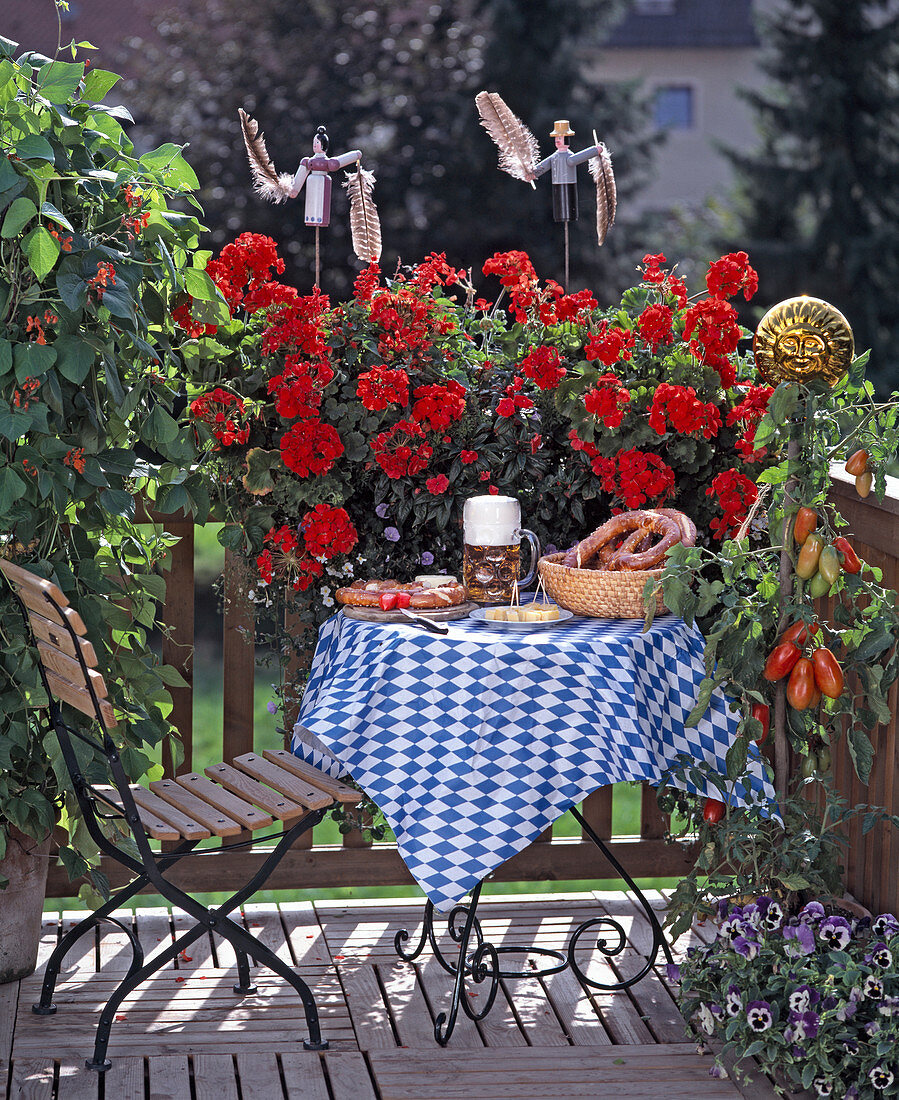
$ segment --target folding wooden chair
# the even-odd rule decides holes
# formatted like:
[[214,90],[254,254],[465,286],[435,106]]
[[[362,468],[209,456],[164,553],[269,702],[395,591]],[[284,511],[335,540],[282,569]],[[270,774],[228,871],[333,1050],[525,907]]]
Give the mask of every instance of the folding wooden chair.
[[[168,964],[209,931],[229,941],[236,952],[238,981],[233,988],[238,997],[255,992],[250,976],[249,957],[273,970],[293,986],[302,1000],[310,1036],[303,1045],[310,1050],[327,1049],[328,1041],[322,1039],[316,1005],[309,987],[290,966],[228,915],[262,886],[292,844],[337,804],[357,805],[362,795],[281,749],[247,754],[205,768],[204,776],[196,772],[150,783],[148,789],[130,783],[110,731],[118,723],[84,623],[58,586],[2,559],[0,568],[15,590],[31,629],[39,660],[40,674],[48,696],[47,723],[56,733],[86,827],[99,848],[134,874],[132,881],[63,936],[48,961],[39,1002],[32,1009],[42,1016],[57,1012],[52,1000],[62,960],[76,941],[102,921],[114,923],[128,936],[133,952],[130,969],[104,1007],[97,1026],[93,1056],[86,1067],[102,1072],[112,1065],[106,1055],[112,1024],[121,1002],[148,977]],[[200,841],[213,837],[229,837],[271,826],[277,818],[285,830],[254,876],[222,904],[209,909],[166,878],[165,872],[184,857],[215,858],[214,850],[192,851]],[[129,928],[110,914],[147,885],[191,915],[197,923],[146,964],[141,947]],[[111,784],[92,785],[81,772],[73,737],[105,756]],[[108,838],[100,824],[103,819],[123,821],[132,835],[138,858]],[[63,719],[62,702],[96,721],[78,730]],[[179,842],[176,848],[164,852],[151,849],[149,839]]]

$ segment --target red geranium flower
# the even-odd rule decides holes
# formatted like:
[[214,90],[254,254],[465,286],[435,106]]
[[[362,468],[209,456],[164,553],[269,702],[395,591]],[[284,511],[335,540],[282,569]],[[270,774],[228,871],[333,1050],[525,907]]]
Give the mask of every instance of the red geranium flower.
[[431,495],[439,495],[445,492],[450,483],[446,475],[441,474],[426,480],[426,487]]
[[672,323],[673,313],[669,306],[657,304],[647,306],[637,320],[636,326],[643,340],[649,344],[654,354],[659,344],[668,344],[673,340]]
[[589,361],[598,359],[605,366],[613,366],[620,360],[630,360],[635,342],[635,336],[633,331],[616,327],[609,327],[607,322],[603,321],[597,331],[591,334],[587,343],[584,348],[584,356]]
[[415,402],[411,411],[412,419],[422,424],[425,430],[443,431],[454,421],[460,418],[465,411],[466,391],[462,385],[451,378],[444,384],[435,384],[419,386],[414,390]]
[[726,299],[734,296],[742,290],[746,300],[751,299],[758,287],[758,273],[748,264],[748,254],[744,251],[724,255],[718,260],[710,263],[706,278],[709,293],[715,298]]
[[666,434],[666,418],[672,429],[683,434],[701,433],[707,440],[716,436],[721,426],[721,416],[715,403],[703,403],[697,396],[694,388],[661,383],[655,391],[649,413],[648,424],[660,435]]
[[270,584],[275,577],[285,580],[296,591],[305,591],[323,572],[323,564],[301,549],[297,531],[286,525],[269,531],[264,538],[265,547],[256,560],[260,578],[263,584]]
[[618,427],[624,418],[624,410],[631,399],[628,391],[613,373],[607,373],[599,377],[593,389],[585,393],[584,400],[586,411],[601,421],[609,428]]
[[344,448],[337,431],[333,426],[316,420],[296,421],[281,438],[280,449],[285,466],[300,476],[323,475],[329,471],[338,457],[343,454]]
[[364,407],[371,411],[382,411],[389,404],[406,405],[409,398],[409,377],[404,369],[390,369],[385,365],[379,365],[359,375],[357,386],[357,396]]
[[735,369],[727,357],[735,351],[741,335],[735,308],[727,302],[714,298],[700,300],[685,312],[684,341],[690,341],[690,351],[703,362],[715,368],[721,377],[722,386],[726,389],[731,387],[735,380]]
[[706,496],[717,496],[724,516],[712,518],[710,527],[717,539],[725,539],[736,533],[746,517],[758,494],[758,489],[754,482],[735,469],[731,468],[717,475],[706,490]]
[[561,357],[557,349],[546,346],[541,346],[534,349],[521,361],[520,368],[524,375],[532,379],[541,390],[547,390],[556,388],[566,374],[566,369],[561,363]]
[[349,552],[358,540],[357,532],[347,512],[343,509],[320,503],[304,515],[300,523],[306,550],[315,557],[327,559]]
[[594,457],[592,464],[593,472],[600,477],[603,490],[620,500],[630,509],[637,509],[647,502],[655,506],[660,505],[674,488],[674,471],[657,455],[635,449],[621,450],[612,458]]
[[401,420],[390,429],[377,435],[371,445],[376,460],[389,478],[394,479],[419,473],[426,468],[433,453],[432,447],[426,442],[424,433],[419,425],[411,420]]

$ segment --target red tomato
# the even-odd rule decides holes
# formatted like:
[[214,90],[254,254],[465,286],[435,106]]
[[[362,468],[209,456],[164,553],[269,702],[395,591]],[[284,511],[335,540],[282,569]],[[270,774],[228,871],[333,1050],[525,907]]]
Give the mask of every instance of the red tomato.
[[795,665],[792,671],[787,685],[786,698],[790,706],[797,710],[804,710],[811,705],[815,690],[815,677],[812,661],[806,658],[801,658]]
[[800,507],[797,512],[794,524],[794,529],[793,534],[796,545],[802,546],[809,534],[816,529],[818,520],[817,514],[813,509],[806,507]]
[[770,727],[770,709],[768,705],[760,703],[752,703],[751,716],[761,722],[762,728],[761,735],[756,739],[759,744],[763,744],[768,735]]
[[840,665],[831,651],[822,647],[814,651],[812,658],[815,684],[823,694],[830,698],[836,699],[843,693],[844,679]]
[[411,593],[407,591],[400,591],[396,593],[396,607],[404,609],[409,608],[411,601]]
[[867,469],[868,454],[866,450],[861,449],[854,452],[847,461],[844,468],[849,475],[855,477],[865,473]]
[[813,636],[817,634],[820,628],[820,624],[816,621],[813,621],[810,627],[803,620],[798,620],[785,630],[780,639],[781,644],[791,642],[801,647],[807,642],[810,634]]
[[386,612],[397,606],[397,600],[398,594],[395,592],[383,592],[379,598],[379,605],[382,610]]
[[719,800],[710,797],[705,800],[703,811],[703,819],[711,824],[717,823],[723,818],[726,808],[725,803]]
[[763,674],[766,680],[770,682],[776,682],[793,669],[801,657],[801,651],[797,645],[792,642],[786,642],[778,645],[772,650],[766,662]]
[[846,538],[842,536],[835,539],[833,543],[834,548],[841,554],[843,559],[842,566],[844,572],[850,574],[855,574],[859,573],[862,567],[862,562],[857,555],[851,545]]

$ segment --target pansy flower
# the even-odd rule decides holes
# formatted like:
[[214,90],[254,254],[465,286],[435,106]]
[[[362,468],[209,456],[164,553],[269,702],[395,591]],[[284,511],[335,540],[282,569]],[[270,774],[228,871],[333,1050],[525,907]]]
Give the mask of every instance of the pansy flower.
[[899,921],[891,914],[885,913],[877,916],[872,923],[872,930],[873,934],[881,937],[888,938],[896,935],[899,931]]
[[812,954],[815,949],[814,933],[808,924],[802,923],[796,925],[788,925],[783,928],[783,937],[789,941],[786,949],[788,954],[794,957]]
[[739,954],[749,960],[755,959],[759,952],[760,948],[759,942],[755,939],[741,934],[735,937],[733,941],[733,948]]
[[762,927],[770,931],[774,931],[780,928],[783,923],[784,917],[784,913],[780,904],[776,901],[766,896],[758,898],[757,906],[760,916],[760,922]]
[[820,1018],[817,1013],[810,1011],[797,1012],[791,1010],[788,1020],[789,1025],[784,1032],[785,1039],[789,1042],[796,1042],[805,1039],[812,1040],[816,1038],[819,1030]]
[[743,1011],[742,992],[736,985],[730,985],[727,991],[725,1001],[725,1010],[727,1015],[733,1017],[740,1015]]
[[883,1064],[880,1064],[871,1069],[868,1075],[874,1088],[878,1090],[882,1091],[892,1085],[894,1080],[894,1073]]
[[895,996],[888,996],[883,999],[878,1007],[878,1011],[881,1015],[890,1016],[899,1016],[899,997]]
[[812,1086],[815,1090],[817,1096],[822,1098],[831,1096],[833,1092],[833,1082],[823,1077],[813,1078]]
[[788,999],[788,1004],[791,1011],[798,1012],[804,1012],[821,1000],[821,995],[813,988],[807,985],[801,985],[791,992]]
[[843,918],[839,916],[831,916],[822,921],[818,929],[818,935],[831,949],[844,950],[851,940],[851,929],[849,923]]
[[883,998],[885,993],[883,982],[879,976],[871,974],[865,980],[862,991],[864,996],[876,999]]
[[767,1030],[772,1026],[773,1020],[772,1008],[769,1002],[762,1000],[750,1001],[746,1010],[747,1023],[750,1029],[756,1032],[762,1032]]
[[865,962],[869,963],[882,969],[888,969],[893,964],[893,956],[891,951],[885,942],[879,942],[874,944],[871,950],[865,957]]
[[801,922],[816,922],[823,919],[826,915],[823,906],[818,902],[812,901],[805,905],[798,915]]

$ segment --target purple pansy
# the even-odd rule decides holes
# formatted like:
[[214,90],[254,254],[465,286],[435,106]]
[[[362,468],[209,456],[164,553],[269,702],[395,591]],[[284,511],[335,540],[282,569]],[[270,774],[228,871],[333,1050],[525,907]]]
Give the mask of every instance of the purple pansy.
[[883,982],[879,976],[871,974],[865,980],[862,992],[864,996],[875,999],[880,999],[884,997],[885,993]]
[[797,925],[788,925],[783,928],[784,938],[789,941],[787,949],[788,953],[794,956],[811,955],[815,949],[814,934],[809,924],[801,923]]
[[273,701],[269,701],[266,705],[266,708],[269,714],[273,715],[277,713],[279,708],[277,702]]
[[885,996],[878,1007],[879,1014],[887,1016],[899,1016],[899,996]]
[[872,923],[872,932],[879,937],[889,938],[899,933],[899,922],[893,914],[885,913],[877,916]]
[[678,964],[668,963],[666,967],[667,979],[672,982],[680,982],[681,976],[680,966]]
[[725,1001],[725,1011],[728,1016],[733,1017],[740,1015],[743,1010],[742,992],[737,985],[730,985],[727,991]]
[[760,945],[756,939],[741,935],[737,935],[733,941],[732,946],[737,953],[749,960],[755,959],[759,953]]
[[785,1039],[789,1042],[795,1042],[805,1039],[811,1040],[815,1039],[818,1033],[820,1019],[817,1013],[810,1011],[799,1012],[791,1011],[788,1018],[789,1025],[784,1032]]
[[799,915],[800,921],[813,923],[823,919],[825,915],[824,907],[818,902],[813,901],[804,906]]
[[881,1063],[870,1070],[868,1075],[874,1088],[882,1091],[889,1087],[894,1082],[894,1075],[891,1070]]
[[865,957],[865,962],[869,963],[882,969],[886,969],[892,966],[893,960],[892,952],[886,943],[882,942],[875,943],[871,950]]
[[818,926],[818,935],[831,949],[844,950],[851,940],[851,928],[849,924],[842,916],[829,916]]
[[818,1097],[831,1097],[833,1090],[833,1083],[825,1078],[820,1077],[814,1079],[812,1083]]
[[860,997],[860,991],[853,987],[847,1000],[841,1005],[837,1009],[835,1014],[837,1019],[844,1022],[852,1018],[856,1014],[858,1006],[858,1001]]
[[721,1079],[726,1078],[726,1070],[717,1064],[710,1067],[708,1071],[708,1077],[716,1079]]
[[400,534],[397,528],[389,525],[384,531],[384,537],[387,541],[396,542],[400,540]]
[[820,1001],[821,997],[820,993],[812,987],[808,985],[801,985],[791,992],[788,999],[788,1004],[791,1011],[796,1012],[804,1012]]
[[762,1000],[750,1001],[746,1010],[747,1022],[750,1029],[756,1032],[762,1032],[768,1030],[773,1022],[773,1012],[769,1002]]

